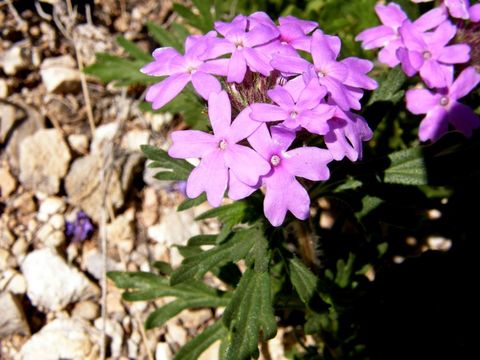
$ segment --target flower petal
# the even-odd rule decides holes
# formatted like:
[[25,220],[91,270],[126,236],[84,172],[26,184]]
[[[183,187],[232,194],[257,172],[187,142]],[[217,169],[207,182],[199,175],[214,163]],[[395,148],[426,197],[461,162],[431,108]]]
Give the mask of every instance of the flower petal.
[[243,48],[243,54],[245,59],[249,67],[252,71],[260,73],[265,76],[268,76],[273,69],[270,64],[270,59],[265,55],[256,49],[248,48]]
[[375,7],[375,11],[383,24],[387,25],[393,28],[397,28],[402,25],[403,21],[407,19],[407,16],[399,5],[395,3],[390,3],[387,5],[383,5],[377,4]]
[[190,74],[186,73],[181,73],[172,75],[160,82],[149,87],[145,96],[146,101],[152,102],[152,108],[155,110],[160,108],[170,101],[180,93],[190,80]]
[[438,61],[448,64],[454,64],[463,63],[467,62],[470,58],[470,46],[463,44],[454,44],[456,45],[447,46],[443,48],[438,58]]
[[293,107],[294,105],[294,101],[291,95],[287,89],[279,85],[277,85],[272,89],[267,91],[268,96],[277,104],[282,108],[285,109],[289,109]]
[[277,29],[273,27],[261,24],[256,26],[245,34],[245,45],[248,47],[252,47],[264,44],[272,40],[277,37],[278,37],[279,33]]
[[171,133],[172,145],[168,151],[169,156],[176,158],[194,158],[203,157],[210,152],[218,148],[218,142],[213,135],[197,130],[186,130],[182,131],[175,131]]
[[209,98],[208,103],[208,111],[210,122],[212,126],[214,133],[217,137],[222,137],[227,136],[230,128],[231,120],[231,108],[230,101],[226,92],[222,91],[218,93],[212,93]]
[[312,109],[317,106],[320,102],[325,97],[327,92],[324,86],[321,86],[317,79],[312,79],[305,88],[300,94],[299,98],[296,105],[299,111],[308,110]]
[[259,185],[255,186],[249,186],[240,181],[236,176],[235,173],[230,170],[229,172],[228,197],[233,200],[239,200],[247,197],[259,188]]
[[432,110],[434,107],[439,105],[440,101],[441,95],[437,94],[432,94],[429,90],[425,89],[411,89],[406,92],[406,106],[408,110],[412,113],[417,115],[421,114],[425,114]]
[[228,170],[225,165],[223,152],[219,150],[210,153],[200,161],[200,164],[194,169],[192,171],[187,181],[186,193],[188,197],[195,198],[205,191],[207,196],[207,200],[212,206],[217,207],[220,205],[227,187],[228,179]]
[[308,61],[300,57],[296,57],[280,55],[277,55],[272,59],[270,63],[272,67],[284,73],[289,74],[301,74],[305,72],[311,65]]
[[251,108],[247,107],[239,113],[233,122],[229,130],[227,138],[229,142],[233,143],[237,143],[247,138],[256,130],[262,125],[262,123],[251,119]]
[[321,30],[317,30],[312,34],[311,52],[314,64],[317,69],[326,66],[335,60],[335,56],[334,53],[330,47],[329,44]]
[[471,137],[474,129],[480,128],[480,117],[474,113],[471,108],[461,103],[455,102],[448,111],[448,117],[449,121],[455,128],[457,130],[463,133],[467,137]]
[[480,83],[480,72],[476,71],[475,67],[471,66],[462,71],[455,81],[453,83],[450,88],[449,95],[455,99],[459,99],[465,96]]
[[192,84],[194,88],[204,99],[208,100],[209,96],[212,92],[217,93],[221,91],[221,86],[219,81],[213,76],[209,74],[205,73],[201,71],[198,71],[192,74]]
[[437,140],[442,135],[448,131],[448,121],[447,112],[444,107],[438,106],[432,109],[425,117],[421,122],[419,128],[419,139],[422,141],[432,140],[433,141]]
[[290,115],[287,111],[276,105],[269,104],[263,103],[255,103],[250,105],[251,111],[250,118],[257,121],[267,122],[272,121],[277,121],[284,120]]
[[243,51],[233,51],[232,55],[228,64],[228,70],[227,81],[232,82],[241,83],[243,80],[246,72],[247,66],[246,61],[243,54]]
[[290,174],[308,179],[313,181],[326,180],[329,178],[330,174],[327,164],[333,160],[332,156],[329,151],[315,147],[301,147],[290,150],[284,154],[284,158],[282,164]]
[[225,151],[225,161],[227,165],[240,181],[250,186],[254,186],[258,183],[260,176],[267,174],[271,168],[270,164],[254,150],[246,146],[235,144],[229,144]]

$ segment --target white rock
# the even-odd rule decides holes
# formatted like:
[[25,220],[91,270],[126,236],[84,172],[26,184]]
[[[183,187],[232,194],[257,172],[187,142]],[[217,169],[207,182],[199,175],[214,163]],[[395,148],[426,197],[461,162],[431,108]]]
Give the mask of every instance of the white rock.
[[49,220],[50,225],[56,230],[59,230],[63,232],[65,228],[65,220],[63,215],[59,214],[54,214]]
[[78,91],[80,88],[80,73],[77,68],[75,61],[70,55],[65,55],[58,57],[45,59],[42,63],[40,69],[40,74],[43,82],[48,92],[53,93],[65,93]]
[[16,180],[10,173],[6,168],[0,168],[0,197],[2,198],[6,198],[15,191],[17,184]]
[[70,152],[62,137],[56,129],[43,129],[30,136],[25,138],[20,145],[20,180],[26,188],[54,195],[59,191],[60,183],[60,179],[66,175],[71,157]]
[[54,214],[62,213],[65,211],[66,207],[65,201],[61,197],[51,196],[41,202],[37,215],[37,219],[41,221],[46,221]]
[[72,310],[72,317],[76,317],[81,318],[87,320],[93,320],[99,316],[100,308],[98,304],[92,301],[83,301],[75,304],[74,308]]
[[173,120],[173,115],[170,113],[162,113],[158,114],[154,113],[147,112],[149,113],[145,113],[145,117],[150,124],[151,127],[153,131],[158,132],[160,131],[168,124]]
[[71,148],[78,153],[82,154],[86,154],[88,151],[89,143],[88,136],[84,134],[73,134],[68,136],[68,142]]
[[15,107],[11,105],[7,104],[0,103],[0,143],[4,143],[12,128],[18,120],[16,113]]
[[1,78],[0,79],[0,99],[6,99],[9,94],[9,88],[6,80]]
[[[122,345],[124,336],[124,332],[122,327],[120,323],[116,321],[113,321],[107,318],[105,325],[105,331],[107,335],[111,338],[110,345],[110,350],[112,358],[116,359],[121,356]],[[103,319],[99,318],[94,321],[95,327],[100,331],[103,327]]]
[[39,240],[46,246],[53,248],[58,247],[64,244],[65,240],[65,236],[63,231],[57,230],[49,223],[45,223],[47,224],[42,225],[38,231],[36,235]]
[[177,346],[182,346],[186,344],[187,340],[187,331],[181,326],[176,323],[177,319],[173,319],[169,321],[168,321],[166,325],[167,329],[166,337],[169,343],[175,343],[179,345]]
[[167,246],[176,245],[185,245],[189,238],[200,233],[200,228],[198,224],[194,219],[194,215],[191,209],[182,212],[178,212],[173,208],[169,209],[165,209],[161,217],[161,222],[148,228],[148,236],[159,243],[169,245]]
[[158,360],[170,360],[174,357],[173,356],[172,352],[168,343],[163,342],[159,342],[156,347],[155,354],[155,359]]
[[135,129],[126,133],[122,138],[121,146],[125,149],[133,151],[140,151],[140,146],[143,145],[148,144],[150,137],[150,132],[146,130],[141,130]]
[[98,287],[94,284],[83,274],[73,267],[66,264],[65,262],[59,255],[49,248],[36,250],[28,254],[20,267],[27,281],[27,294],[33,305],[43,309],[47,309],[53,311],[61,310],[67,305],[73,302],[98,296],[99,292]]
[[4,290],[9,291],[14,294],[25,294],[26,290],[26,283],[25,279],[23,275],[17,271],[12,269],[7,270],[0,273],[0,291]]
[[65,180],[65,188],[70,202],[74,205],[84,210],[90,218],[97,222],[101,220],[101,205],[103,201],[104,193],[108,192],[107,202],[112,205],[114,209],[121,207],[124,202],[124,198],[121,181],[121,174],[115,169],[113,170],[108,183],[102,181],[102,175],[103,159],[97,154],[91,154],[79,158],[74,161]]
[[11,248],[11,252],[14,256],[18,257],[24,255],[25,255],[29,245],[27,241],[24,237],[19,237],[12,246]]
[[7,268],[14,267],[15,264],[13,263],[15,260],[9,252],[8,250],[1,248],[0,249],[0,271],[3,271],[7,269]]
[[20,46],[14,45],[3,54],[3,58],[1,60],[2,67],[5,74],[10,75],[14,75],[20,70],[27,68],[29,64],[28,57],[26,54],[26,50]]
[[134,208],[130,208],[122,214],[116,217],[114,221],[107,225],[107,237],[110,245],[112,245],[118,248],[118,250],[124,253],[129,253],[133,250],[135,238],[134,220],[135,216],[135,212]]
[[99,357],[99,340],[101,336],[99,331],[91,326],[86,322],[79,319],[56,319],[46,325],[36,334],[31,337],[29,341],[25,343],[21,349],[19,358],[23,360],[29,360],[33,359],[38,360],[68,359],[75,360],[97,360]]
[[107,124],[99,126],[95,130],[92,141],[90,147],[90,151],[93,153],[101,153],[105,145],[110,143],[113,139],[118,129],[118,122],[112,122]]
[[0,227],[3,231],[0,231],[0,248],[5,248],[5,249],[9,248],[14,244],[15,240],[15,238],[12,233],[7,226],[7,224],[0,220]]
[[2,316],[0,316],[0,339],[7,336],[14,334],[21,334],[26,335],[30,334],[30,330],[27,322],[21,305],[14,295],[8,292],[2,292],[0,295],[0,308],[2,312]]
[[[103,256],[101,252],[96,249],[83,253],[83,265],[90,274],[98,280],[101,280],[103,275]],[[107,267],[106,271],[115,271],[124,270],[123,266],[119,263],[110,258],[107,258],[106,268]]]
[[[221,342],[222,341],[218,340],[208,347],[198,358],[198,360],[206,360],[215,359],[219,358],[219,354]],[[276,358],[272,358],[272,360],[281,360]]]

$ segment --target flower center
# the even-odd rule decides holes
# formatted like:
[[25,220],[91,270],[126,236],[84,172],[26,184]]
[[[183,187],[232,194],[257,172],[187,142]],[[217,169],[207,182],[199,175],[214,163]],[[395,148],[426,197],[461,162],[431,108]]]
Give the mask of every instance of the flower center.
[[427,51],[424,51],[422,55],[423,55],[423,59],[427,60],[431,58],[432,56],[431,52]]
[[326,76],[327,75],[326,71],[320,70],[318,70],[317,73],[320,78],[322,78]]
[[270,160],[270,163],[274,166],[278,166],[280,164],[281,158],[277,155],[273,155]]
[[227,147],[227,143],[226,141],[222,139],[218,144],[218,148],[221,150],[225,150]]
[[191,65],[187,67],[187,72],[191,74],[195,73],[197,70],[195,66],[191,66]]
[[237,39],[234,41],[234,45],[235,45],[237,49],[242,49],[244,47],[243,40],[241,39]]
[[444,106],[448,105],[449,101],[449,98],[445,96],[444,96],[442,97],[441,97],[440,101],[440,105]]
[[291,119],[295,119],[297,117],[298,113],[296,111],[292,111],[290,114]]

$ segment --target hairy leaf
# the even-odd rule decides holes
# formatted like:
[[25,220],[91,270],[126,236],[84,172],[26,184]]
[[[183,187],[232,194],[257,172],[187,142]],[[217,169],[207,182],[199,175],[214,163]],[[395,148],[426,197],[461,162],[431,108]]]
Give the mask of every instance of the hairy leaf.
[[252,247],[258,234],[256,228],[237,231],[228,241],[200,254],[184,259],[181,266],[172,273],[171,280],[172,285],[178,284],[193,279],[201,279],[206,272],[215,267],[231,262],[237,261],[245,257]]
[[261,331],[263,340],[269,339],[275,336],[276,332],[276,322],[271,301],[270,277],[268,272],[259,272],[252,269],[248,269],[244,273],[232,298],[223,315],[223,320],[230,332],[225,351],[225,358],[234,360],[237,359],[248,359],[253,355],[258,352],[258,343]]
[[212,343],[223,338],[227,335],[227,330],[224,325],[222,321],[217,321],[216,323],[210,326],[201,333],[194,338],[180,349],[175,356],[173,360],[197,360],[202,352],[203,353]]
[[427,172],[422,149],[417,147],[392,153],[388,157],[390,161],[390,166],[384,171],[384,182],[388,183],[408,185],[424,185],[428,184]]
[[163,150],[150,145],[142,145],[141,149],[148,159],[154,161],[147,166],[151,168],[155,168],[159,167],[169,170],[164,172],[160,172],[155,175],[155,178],[162,180],[183,180],[187,179],[189,175],[193,168],[193,165],[184,160],[171,158],[168,153]]

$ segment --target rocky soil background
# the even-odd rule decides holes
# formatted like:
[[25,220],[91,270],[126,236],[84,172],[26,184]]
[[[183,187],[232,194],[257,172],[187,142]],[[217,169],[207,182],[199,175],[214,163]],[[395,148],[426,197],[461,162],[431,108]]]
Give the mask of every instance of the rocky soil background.
[[[2,0],[0,4],[0,196],[0,359],[170,359],[175,352],[216,316],[211,310],[185,311],[162,328],[144,331],[143,323],[148,314],[163,303],[126,303],[121,298],[121,291],[103,276],[109,270],[149,271],[155,260],[169,261],[176,267],[182,258],[173,245],[184,244],[191,235],[216,232],[218,225],[213,222],[194,222],[194,216],[206,208],[176,213],[176,206],[184,199],[179,184],[155,181],[147,167],[138,146],[149,143],[166,149],[168,132],[182,124],[180,120],[170,114],[151,115],[138,110],[145,88],[117,88],[84,76],[80,70],[95,61],[95,52],[123,53],[114,40],[120,34],[150,52],[155,46],[147,36],[144,23],[149,20],[162,24],[176,20],[170,1],[106,0],[74,3],[71,7],[69,1],[44,0],[26,1]],[[282,346],[273,346],[269,354],[270,358],[282,358]],[[202,355],[204,359],[215,358],[215,346]],[[101,338],[107,338],[103,347]]]

